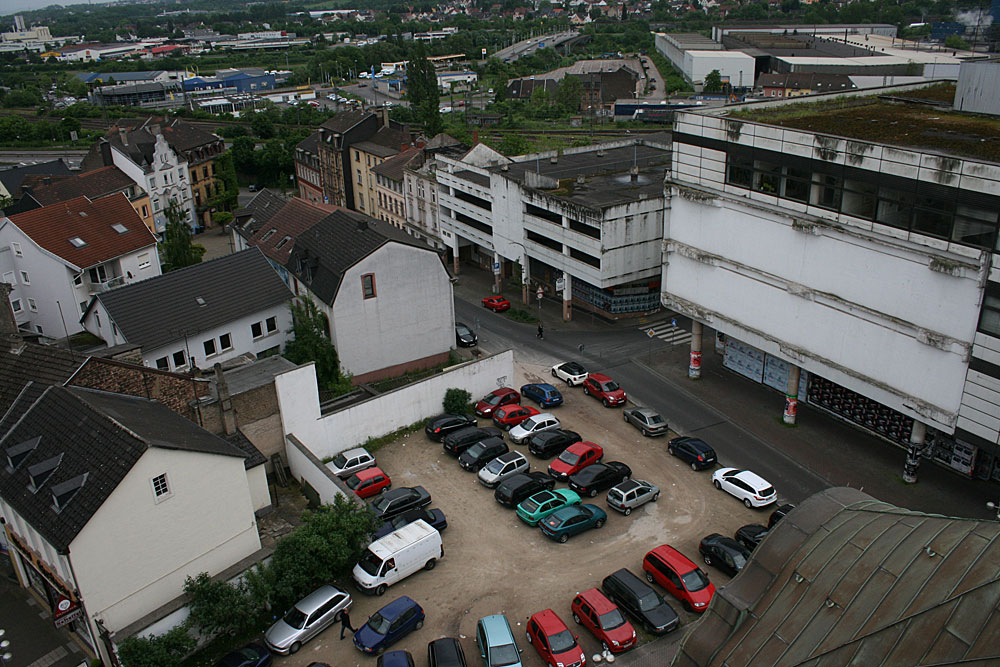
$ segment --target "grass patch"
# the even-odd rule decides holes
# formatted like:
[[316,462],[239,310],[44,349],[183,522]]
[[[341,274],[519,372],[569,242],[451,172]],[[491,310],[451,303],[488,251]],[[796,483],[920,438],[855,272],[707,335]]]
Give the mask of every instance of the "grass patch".
[[71,348],[82,347],[87,347],[99,344],[103,342],[101,338],[88,331],[83,331],[70,336],[69,341]]
[[540,319],[530,311],[524,309],[512,308],[505,312],[507,317],[517,322],[528,323],[537,323]]
[[371,437],[362,445],[368,452],[373,453],[387,444],[392,442],[401,437],[407,436],[424,428],[429,419],[423,419],[406,426],[402,427],[390,433],[377,437]]

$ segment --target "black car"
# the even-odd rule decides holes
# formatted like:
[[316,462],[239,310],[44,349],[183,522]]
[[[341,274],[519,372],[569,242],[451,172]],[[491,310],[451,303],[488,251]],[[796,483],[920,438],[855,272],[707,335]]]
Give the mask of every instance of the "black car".
[[528,449],[530,453],[540,458],[546,459],[560,454],[571,445],[582,440],[581,436],[574,431],[563,429],[554,429],[533,434],[527,439]]
[[668,453],[690,464],[693,470],[701,470],[714,467],[718,458],[713,449],[702,440],[690,437],[677,437],[668,442]]
[[449,637],[444,637],[429,642],[428,647],[428,665],[431,667],[467,667],[466,661],[462,647],[457,639]]
[[423,486],[403,487],[385,491],[370,502],[370,508],[377,518],[382,521],[387,521],[411,509],[425,507],[431,503],[431,496]]
[[433,441],[440,442],[445,436],[453,432],[464,428],[473,427],[477,425],[476,419],[470,415],[452,414],[445,413],[437,416],[430,419],[425,427],[425,434]]
[[783,504],[775,509],[770,515],[767,528],[770,529],[795,508],[795,504]]
[[469,347],[476,346],[478,342],[477,335],[466,324],[459,322],[455,322],[456,342],[459,347]]
[[706,565],[715,566],[731,576],[738,575],[752,555],[750,551],[734,539],[715,533],[704,537],[699,546],[699,550]]
[[459,462],[462,467],[469,471],[476,472],[494,458],[508,452],[509,448],[503,439],[499,437],[491,437],[480,441],[467,448],[459,457]]
[[602,583],[602,591],[623,610],[641,623],[653,634],[665,634],[679,627],[680,623],[678,615],[664,599],[642,579],[626,568],[622,568],[605,578]]
[[418,520],[423,520],[431,526],[440,532],[447,528],[447,522],[444,513],[438,508],[430,509],[420,507],[403,512],[390,521],[386,521],[373,535],[373,539],[378,539],[394,531]]
[[520,502],[542,490],[553,490],[556,481],[546,473],[539,471],[527,473],[518,473],[502,481],[495,491],[495,499],[502,505],[509,508],[516,507]]
[[604,463],[594,463],[586,467],[569,477],[569,488],[583,496],[597,497],[598,493],[630,478],[632,472],[629,466],[621,462],[613,461]]
[[751,552],[756,548],[768,533],[768,528],[760,524],[748,524],[738,529],[734,535],[734,539]]
[[503,432],[495,427],[468,427],[470,428],[461,429],[446,436],[443,440],[443,447],[445,451],[454,456],[458,456],[467,449],[478,442],[489,438],[496,437],[502,438]]
[[229,653],[215,663],[215,667],[268,667],[273,664],[272,655],[267,647],[258,643],[251,643]]

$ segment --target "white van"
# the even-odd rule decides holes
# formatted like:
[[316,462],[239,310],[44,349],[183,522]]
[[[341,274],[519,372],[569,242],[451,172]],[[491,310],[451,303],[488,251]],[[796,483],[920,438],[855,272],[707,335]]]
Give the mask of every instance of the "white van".
[[357,565],[353,568],[353,577],[362,591],[382,596],[389,586],[422,569],[430,570],[435,567],[437,559],[444,556],[441,534],[423,520],[417,520],[371,543]]

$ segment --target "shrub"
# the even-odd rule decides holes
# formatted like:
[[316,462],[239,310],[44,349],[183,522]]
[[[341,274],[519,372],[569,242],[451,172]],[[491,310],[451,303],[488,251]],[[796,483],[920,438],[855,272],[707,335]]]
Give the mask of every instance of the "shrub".
[[458,388],[449,388],[446,392],[443,402],[444,411],[447,413],[458,414],[465,414],[471,412],[471,395],[468,391]]
[[524,309],[512,308],[505,313],[509,318],[518,322],[529,323],[535,323],[539,321],[537,316],[530,311]]
[[173,667],[181,665],[182,660],[196,647],[197,640],[189,634],[187,624],[181,624],[162,635],[153,635],[148,638],[128,637],[118,647],[119,657],[124,667]]

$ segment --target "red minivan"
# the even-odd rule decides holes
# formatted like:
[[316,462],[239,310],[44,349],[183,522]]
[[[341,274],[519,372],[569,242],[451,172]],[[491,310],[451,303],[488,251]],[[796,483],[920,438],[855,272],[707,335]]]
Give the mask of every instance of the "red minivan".
[[546,609],[531,616],[528,621],[526,631],[528,642],[535,648],[546,665],[561,665],[569,667],[581,667],[586,664],[586,657],[578,642],[578,637],[571,633],[565,624],[552,609]]
[[701,613],[706,610],[715,592],[715,588],[703,571],[683,554],[668,545],[661,545],[647,553],[643,561],[643,568],[647,580],[651,583],[655,581],[681,602],[688,611]]
[[597,588],[591,588],[576,595],[571,604],[571,609],[574,621],[588,629],[602,645],[613,653],[621,653],[636,645],[636,634],[634,628],[624,616],[619,608],[612,602]]

